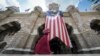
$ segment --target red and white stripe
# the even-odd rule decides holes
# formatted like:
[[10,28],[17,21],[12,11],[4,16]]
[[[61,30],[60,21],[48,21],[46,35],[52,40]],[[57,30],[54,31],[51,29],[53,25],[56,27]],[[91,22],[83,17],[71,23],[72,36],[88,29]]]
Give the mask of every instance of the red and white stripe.
[[67,47],[72,47],[71,42],[69,37],[68,32],[65,25],[63,17],[62,17],[58,14],[54,16],[46,16],[45,27],[45,29],[49,29],[50,30],[50,34],[48,34],[48,40],[50,40],[54,38],[55,36],[60,38],[62,41],[63,42],[64,42]]

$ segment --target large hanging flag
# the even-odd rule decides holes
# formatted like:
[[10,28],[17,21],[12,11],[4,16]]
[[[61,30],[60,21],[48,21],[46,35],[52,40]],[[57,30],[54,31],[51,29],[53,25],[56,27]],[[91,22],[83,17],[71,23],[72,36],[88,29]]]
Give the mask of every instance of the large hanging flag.
[[[60,38],[62,42],[64,42],[67,47],[72,47],[70,39],[68,33],[67,29],[65,25],[63,17],[60,11],[59,11],[55,14],[50,11],[48,11],[46,16],[45,25],[45,29],[49,29],[50,30],[50,34],[49,32],[47,39],[48,37],[48,40],[50,40],[54,38],[55,37],[56,37]],[[55,15],[52,15],[53,14]]]

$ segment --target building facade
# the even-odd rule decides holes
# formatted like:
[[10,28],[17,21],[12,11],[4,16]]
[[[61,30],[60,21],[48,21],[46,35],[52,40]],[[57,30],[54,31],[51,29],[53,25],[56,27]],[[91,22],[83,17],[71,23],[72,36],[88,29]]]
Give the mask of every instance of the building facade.
[[[30,13],[23,13],[15,12],[10,9],[7,10],[3,12],[0,12],[0,31],[2,31],[6,30],[6,27],[8,26],[3,27],[2,25],[8,24],[9,28],[12,24],[9,23],[15,21],[19,22],[20,26],[21,24],[21,29],[13,35],[3,34],[0,35],[0,39],[2,37],[5,39],[2,41],[7,43],[7,45],[1,50],[3,51],[0,51],[2,53],[11,53],[9,54],[18,53],[16,54],[21,53],[28,53],[28,54],[32,52],[34,52],[34,48],[36,41],[38,38],[38,34],[37,30],[39,26],[40,27],[45,21],[45,12],[43,12],[41,7],[36,7],[33,9],[35,10]],[[71,5],[70,7],[69,5],[68,9],[67,7],[68,11],[63,12],[65,22],[72,26],[74,30],[74,34],[78,37],[73,38],[77,46],[78,50],[77,49],[78,53],[100,53],[99,50],[100,52],[100,35],[97,35],[96,32],[90,29],[90,21],[93,19],[100,19],[100,12],[80,12],[78,9]]]

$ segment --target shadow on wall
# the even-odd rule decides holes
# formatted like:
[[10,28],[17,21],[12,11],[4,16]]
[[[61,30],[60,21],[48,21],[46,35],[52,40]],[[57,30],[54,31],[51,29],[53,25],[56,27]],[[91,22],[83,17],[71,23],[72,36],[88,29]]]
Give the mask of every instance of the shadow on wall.
[[21,27],[20,23],[16,21],[12,21],[12,22],[7,23],[0,26],[0,50],[1,50],[8,44],[4,41],[5,37],[6,36],[12,36],[16,33],[21,29]]
[[95,31],[98,33],[96,34],[100,34],[100,19],[94,19],[92,20],[91,20],[90,24],[90,28]]

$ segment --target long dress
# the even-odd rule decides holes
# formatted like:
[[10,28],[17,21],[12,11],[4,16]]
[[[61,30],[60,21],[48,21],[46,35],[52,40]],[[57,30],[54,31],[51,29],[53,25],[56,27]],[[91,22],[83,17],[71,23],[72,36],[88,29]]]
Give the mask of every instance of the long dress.
[[35,54],[51,54],[50,46],[49,45],[49,40],[48,42],[47,37],[49,33],[48,31],[50,31],[46,29],[44,32],[44,34],[41,38],[36,45],[35,50],[32,52],[35,52]]

